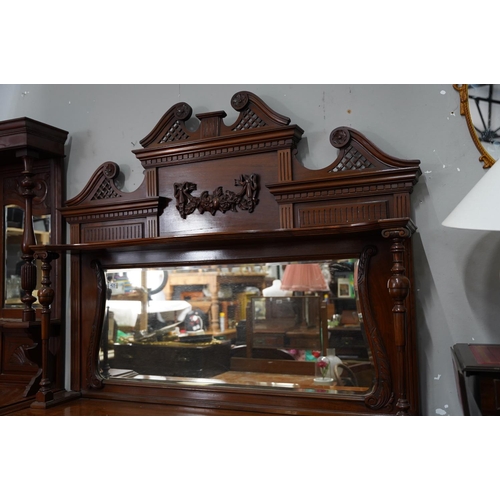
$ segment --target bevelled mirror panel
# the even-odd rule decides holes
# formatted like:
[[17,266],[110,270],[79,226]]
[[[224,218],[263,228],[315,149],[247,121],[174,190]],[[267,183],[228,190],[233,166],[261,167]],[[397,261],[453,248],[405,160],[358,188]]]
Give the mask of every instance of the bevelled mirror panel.
[[104,325],[99,354],[99,371],[104,378],[141,380],[188,385],[221,385],[336,394],[366,394],[373,386],[375,374],[370,350],[365,332],[357,285],[358,260],[354,258],[319,262],[294,262],[165,268],[106,269],[105,273],[107,284],[107,296]]

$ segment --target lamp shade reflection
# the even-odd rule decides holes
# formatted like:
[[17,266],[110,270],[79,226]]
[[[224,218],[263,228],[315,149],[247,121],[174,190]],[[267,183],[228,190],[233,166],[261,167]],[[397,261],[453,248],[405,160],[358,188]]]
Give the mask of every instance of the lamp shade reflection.
[[300,292],[311,292],[328,291],[329,289],[328,285],[318,263],[297,263],[287,265],[284,272],[281,285],[281,289],[284,290]]

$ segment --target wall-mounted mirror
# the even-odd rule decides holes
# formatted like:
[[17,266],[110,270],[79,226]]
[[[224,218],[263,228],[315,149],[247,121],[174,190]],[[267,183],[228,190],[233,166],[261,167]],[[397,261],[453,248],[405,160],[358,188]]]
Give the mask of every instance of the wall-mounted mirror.
[[480,153],[479,159],[483,164],[483,168],[490,168],[500,157],[500,85],[490,84],[454,84],[453,87],[460,93],[460,114],[466,118],[468,127],[475,145]]
[[354,258],[316,262],[293,262],[190,267],[107,269],[105,273],[108,290],[105,318],[99,353],[99,368],[104,378],[145,380],[187,385],[219,385],[339,394],[364,395],[372,389],[375,376],[373,361],[365,332],[357,285],[358,260]]

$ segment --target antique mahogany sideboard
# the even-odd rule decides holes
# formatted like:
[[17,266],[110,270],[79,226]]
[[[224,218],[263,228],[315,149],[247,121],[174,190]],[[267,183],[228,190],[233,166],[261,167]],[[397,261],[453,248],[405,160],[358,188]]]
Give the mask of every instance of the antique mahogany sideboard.
[[[186,102],[173,105],[141,142],[142,148],[132,151],[144,167],[144,181],[135,192],[122,192],[115,183],[120,167],[109,160],[98,168],[80,194],[68,201],[61,210],[70,227],[70,245],[33,246],[35,252],[48,254],[53,258],[68,251],[71,261],[71,390],[86,400],[154,404],[200,414],[390,415],[415,415],[419,413],[414,297],[411,286],[413,276],[411,238],[416,228],[411,219],[410,194],[420,174],[419,161],[397,159],[384,153],[358,131],[345,127],[334,129],[330,136],[331,145],[339,151],[331,164],[319,170],[309,170],[297,159],[297,147],[304,130],[267,106],[258,96],[244,90],[232,96],[231,105],[239,114],[234,124],[226,125],[224,111],[197,114],[198,128],[187,127],[193,111]],[[314,387],[308,361],[292,365],[301,367],[295,376],[312,380],[306,389],[294,390],[294,384],[264,383],[245,385],[182,377],[108,376],[108,347],[103,348],[101,333],[109,330],[109,271],[138,268],[182,269],[186,272],[203,272],[209,269],[240,268],[280,262],[317,262],[329,259],[355,259],[359,314],[370,353],[370,363],[374,374],[364,390]],[[251,350],[247,357],[229,360],[234,367],[290,366],[289,359],[262,359]],[[226,342],[230,337],[219,340],[215,334],[213,342]],[[175,352],[188,352],[179,344]],[[302,310],[303,320],[309,312]]]

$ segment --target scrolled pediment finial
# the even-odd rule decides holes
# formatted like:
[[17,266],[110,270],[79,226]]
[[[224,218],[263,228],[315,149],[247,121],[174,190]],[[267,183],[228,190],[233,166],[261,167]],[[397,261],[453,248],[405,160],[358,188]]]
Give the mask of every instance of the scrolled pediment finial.
[[248,92],[242,91],[240,91],[233,96],[231,100],[231,104],[234,109],[238,111],[240,111],[247,106],[247,105],[249,101],[249,97]]
[[177,104],[174,110],[174,114],[177,119],[180,120],[187,120],[191,117],[192,113],[192,108],[187,103],[183,102]]
[[340,127],[333,130],[330,135],[330,142],[333,146],[337,148],[341,148],[347,145],[351,138],[351,136],[347,128],[343,127]]

